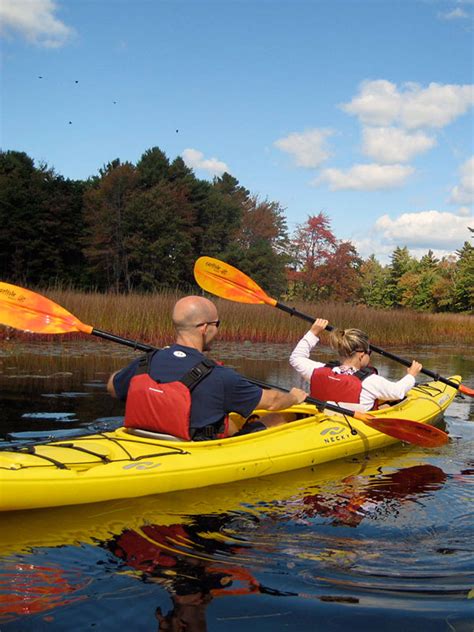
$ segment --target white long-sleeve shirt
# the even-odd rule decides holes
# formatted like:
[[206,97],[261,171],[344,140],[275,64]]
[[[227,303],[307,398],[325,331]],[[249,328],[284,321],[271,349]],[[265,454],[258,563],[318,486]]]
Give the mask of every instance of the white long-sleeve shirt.
[[[383,401],[391,401],[403,399],[408,391],[415,385],[415,378],[411,375],[407,373],[403,378],[395,382],[389,380],[379,375],[375,374],[369,376],[362,381],[362,389],[360,395],[359,404],[339,402],[334,402],[340,405],[353,410],[360,410],[367,411],[372,409],[376,400]],[[291,353],[289,361],[292,367],[306,380],[310,382],[314,369],[324,367],[326,363],[314,361],[309,358],[310,354],[313,349],[319,342],[319,338],[309,330],[305,335],[297,344]],[[341,367],[334,367],[332,370],[336,373],[342,372]],[[357,372],[354,368],[352,373]]]

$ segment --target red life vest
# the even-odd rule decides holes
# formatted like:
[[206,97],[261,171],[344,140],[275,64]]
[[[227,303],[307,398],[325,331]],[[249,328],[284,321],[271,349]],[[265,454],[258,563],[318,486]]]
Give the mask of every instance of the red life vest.
[[[374,367],[367,367],[352,374],[335,373],[332,369],[340,363],[329,363],[323,367],[317,368],[312,373],[310,384],[310,395],[315,398],[325,401],[356,403],[360,403],[360,395],[362,388],[362,381],[369,376],[378,372]],[[372,408],[377,408],[377,401]]]
[[141,358],[135,375],[131,380],[127,396],[124,423],[125,427],[141,429],[168,434],[179,437],[185,440],[193,440],[190,431],[191,391],[198,383],[210,373],[215,366],[213,361],[205,359],[195,366],[178,381],[163,383],[155,381],[150,375],[150,367],[151,353]]

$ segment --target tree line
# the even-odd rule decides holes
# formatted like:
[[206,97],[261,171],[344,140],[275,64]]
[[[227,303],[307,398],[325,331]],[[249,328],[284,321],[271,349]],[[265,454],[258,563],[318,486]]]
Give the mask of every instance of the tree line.
[[227,173],[210,181],[198,179],[179,156],[171,162],[161,149],[154,147],[143,153],[137,164],[113,160],[87,180],[68,180],[44,164],[37,165],[25,152],[0,151],[0,269],[3,280],[26,286],[50,286],[54,284],[76,288],[125,293],[133,291],[146,292],[177,288],[187,291],[194,287],[193,263],[201,254],[219,258],[243,270],[273,296],[310,301],[331,300],[382,308],[406,307],[422,311],[472,312],[474,305],[474,247],[467,241],[453,256],[437,259],[430,250],[419,260],[412,257],[406,247],[395,247],[388,265],[381,265],[373,254],[364,261],[351,242],[338,240],[332,231],[329,217],[323,212],[310,216],[289,235],[284,209],[278,202],[259,199]]

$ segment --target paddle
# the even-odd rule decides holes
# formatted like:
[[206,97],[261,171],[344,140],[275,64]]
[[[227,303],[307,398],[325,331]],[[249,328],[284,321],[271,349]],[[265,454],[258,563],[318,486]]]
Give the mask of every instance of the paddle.
[[[83,323],[64,308],[45,297],[29,290],[0,281],[0,323],[13,328],[43,334],[56,334],[78,332],[94,335],[143,351],[155,351],[155,347],[117,336],[113,334],[96,329]],[[307,398],[308,403],[359,419],[371,427],[400,440],[427,447],[442,445],[450,440],[448,435],[437,428],[414,421],[401,419],[375,419],[369,413],[356,412],[312,398]],[[266,388],[279,388],[285,392],[285,389],[268,385],[249,378],[249,381]]]
[[[312,323],[316,319],[293,308],[285,305],[270,297],[260,288],[258,284],[238,269],[220,260],[209,257],[201,257],[195,262],[194,275],[197,282],[205,291],[226,299],[242,303],[259,304],[267,304]],[[423,368],[421,372],[472,397],[474,396],[474,390],[462,384],[458,384],[440,376],[436,373],[427,369]],[[376,346],[371,343],[370,348],[381,355],[389,358],[407,367],[411,366],[412,362]],[[335,328],[328,324],[326,330],[331,331]]]
[[89,325],[84,324],[64,308],[45,297],[32,291],[0,281],[0,323],[13,328],[36,333],[51,334],[79,332],[93,335],[119,343],[146,352],[153,348],[149,346],[141,343],[120,337],[110,333],[96,329]]

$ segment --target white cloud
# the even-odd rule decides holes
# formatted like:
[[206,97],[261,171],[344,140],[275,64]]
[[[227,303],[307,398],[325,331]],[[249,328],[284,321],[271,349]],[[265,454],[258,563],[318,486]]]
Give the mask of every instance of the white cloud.
[[374,254],[377,259],[382,265],[386,265],[390,263],[390,256],[397,245],[391,244],[383,243],[379,236],[375,235],[369,235],[365,234],[359,237],[351,237],[350,241],[353,243],[356,248],[358,253],[363,259],[367,259],[370,255]]
[[474,216],[462,216],[448,212],[433,210],[417,212],[405,213],[393,220],[388,215],[384,215],[375,222],[375,230],[379,232],[385,242],[400,246],[406,246],[410,249],[413,247],[421,249],[438,249],[452,252],[461,247],[464,242],[469,239],[468,226],[473,226]]
[[204,170],[214,175],[221,175],[225,172],[230,172],[229,168],[224,162],[220,161],[215,158],[205,159],[203,153],[195,149],[187,148],[182,152],[182,157],[186,165],[191,168]]
[[373,253],[382,265],[390,264],[390,258],[396,247],[407,246],[411,256],[419,259],[431,249],[437,258],[452,256],[465,242],[470,240],[470,233],[467,227],[473,226],[474,220],[471,212],[464,216],[452,213],[433,210],[429,211],[413,212],[403,214],[393,220],[387,215],[380,217],[371,228],[363,233],[350,236],[350,240],[355,246],[361,257],[366,259]]
[[331,190],[359,190],[370,191],[394,188],[402,185],[408,177],[414,173],[414,169],[410,166],[398,165],[360,164],[352,167],[346,171],[333,168],[323,170],[320,176],[313,181],[313,184],[318,185],[326,182]]
[[422,88],[418,83],[405,83],[400,91],[395,84],[386,80],[364,81],[360,86],[359,93],[351,101],[341,106],[343,110],[358,117],[366,125],[386,127],[397,123],[408,130],[423,127],[430,127],[439,128],[444,127],[463,114],[474,104],[474,85],[455,85],[432,83],[426,88]]
[[465,204],[470,204],[474,203],[474,156],[467,160],[466,160],[460,168],[460,184],[454,187],[451,192],[450,202],[464,205]]
[[444,20],[449,20],[464,19],[469,18],[469,14],[462,9],[460,8],[456,8],[451,11],[447,12],[442,12],[438,13],[438,17],[439,17]]
[[366,127],[363,131],[363,153],[380,163],[386,163],[390,164],[407,162],[420,153],[427,151],[436,145],[436,140],[420,131],[413,133],[408,133],[402,129],[393,127]]
[[20,33],[26,40],[34,44],[48,48],[57,48],[65,44],[68,39],[73,35],[74,31],[55,16],[57,6],[54,0],[0,0],[0,31],[5,34],[11,31]]
[[311,129],[301,133],[290,133],[287,137],[279,139],[273,144],[283,151],[288,153],[294,157],[296,165],[309,168],[314,168],[318,167],[331,156],[327,146],[326,139],[334,133],[331,129]]

